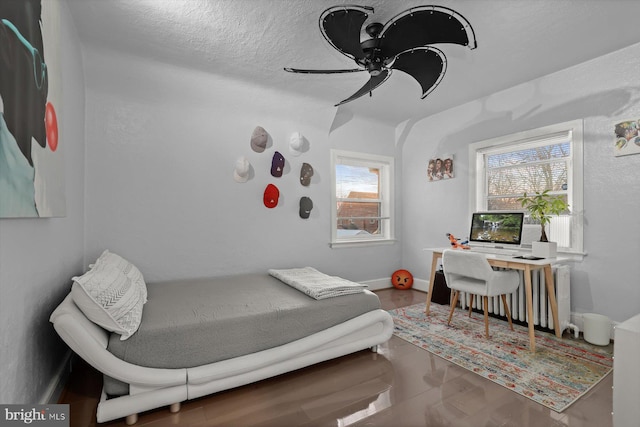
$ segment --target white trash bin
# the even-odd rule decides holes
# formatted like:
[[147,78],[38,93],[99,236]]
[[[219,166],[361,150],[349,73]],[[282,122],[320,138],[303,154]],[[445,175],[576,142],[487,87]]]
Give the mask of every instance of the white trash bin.
[[608,345],[610,341],[611,320],[606,316],[593,313],[585,313],[583,316],[583,326],[584,332],[583,332],[585,341],[595,345],[604,346]]

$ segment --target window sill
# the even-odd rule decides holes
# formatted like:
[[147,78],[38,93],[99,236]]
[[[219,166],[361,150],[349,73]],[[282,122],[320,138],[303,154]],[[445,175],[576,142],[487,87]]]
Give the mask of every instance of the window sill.
[[395,244],[397,240],[393,239],[384,239],[376,240],[370,239],[372,240],[356,240],[346,241],[330,242],[329,245],[332,248],[362,247],[369,246],[388,245]]

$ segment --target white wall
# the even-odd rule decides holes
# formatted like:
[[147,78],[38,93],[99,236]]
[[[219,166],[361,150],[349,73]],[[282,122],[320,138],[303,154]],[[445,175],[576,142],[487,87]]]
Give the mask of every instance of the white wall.
[[0,403],[37,403],[49,397],[51,382],[57,380],[58,370],[68,349],[58,337],[48,320],[50,314],[70,288],[70,277],[83,270],[84,185],[84,80],[78,42],[66,3],[61,2],[61,53],[62,103],[55,105],[58,113],[59,139],[58,150],[62,150],[65,158],[66,209],[67,215],[63,218],[33,219],[0,219],[0,323],[1,327],[0,358]]
[[[46,395],[66,350],[48,322],[49,314],[69,288],[71,276],[78,273],[106,247],[122,254],[140,267],[148,280],[230,274],[310,264],[323,270],[358,281],[387,277],[398,267],[409,268],[417,278],[428,278],[429,256],[422,248],[446,245],[445,232],[465,234],[468,223],[467,146],[471,142],[578,118],[585,119],[585,247],[590,255],[574,267],[572,285],[572,312],[599,312],[619,321],[640,311],[638,197],[640,155],[613,158],[611,125],[616,119],[640,116],[640,44],[425,119],[397,129],[348,115],[348,109],[334,107],[272,91],[250,82],[232,80],[104,51],[86,51],[84,74],[77,41],[66,3],[62,2],[63,113],[59,117],[61,150],[65,150],[67,218],[0,220],[0,321],[3,326],[0,347],[0,402],[38,402]],[[396,155],[397,189],[402,192],[396,201],[401,244],[362,248],[329,249],[329,148]],[[428,184],[425,177],[427,159],[442,153],[455,153],[457,179]],[[273,137],[267,152],[258,155],[249,148],[249,137],[256,124],[265,127]],[[234,162],[239,155],[247,155],[253,166],[252,180],[240,185],[232,179]],[[310,151],[293,158],[288,149],[289,135],[298,130],[310,141]],[[269,181],[281,188],[281,204],[271,211],[262,204],[263,189]],[[274,150],[281,150],[288,162],[282,179],[268,175]],[[297,182],[301,162],[311,163],[316,172],[308,189]],[[315,206],[308,221],[298,217],[298,198],[305,195],[311,197]]]
[[[640,183],[640,155],[613,157],[613,124],[615,120],[640,117],[640,43],[630,47],[427,118],[409,123],[405,132],[403,158],[403,265],[420,278],[428,278],[431,254],[422,248],[447,246],[446,232],[466,237],[469,221],[468,145],[477,141],[575,119],[584,119],[584,242],[587,255],[582,262],[575,264],[572,273],[572,312],[594,312],[606,315],[616,321],[622,321],[640,312],[640,243],[639,198],[637,194]],[[454,153],[456,179],[431,183],[426,182],[426,167],[428,159],[442,153]]]
[[[334,125],[335,107],[302,98],[293,98],[249,82],[226,79],[216,75],[162,64],[109,51],[94,51],[86,56],[87,75],[86,228],[87,262],[95,258],[106,248],[121,254],[139,266],[148,282],[186,277],[215,276],[307,265],[355,280],[366,280],[389,276],[400,264],[400,244],[354,249],[330,249],[330,187],[329,148],[335,148],[394,155],[394,131],[392,127],[341,116]],[[272,138],[266,151],[258,154],[250,149],[250,136],[257,125],[264,127]],[[237,157],[242,155],[248,158],[253,168],[251,179],[242,185],[233,181],[233,171]],[[298,130],[309,142],[309,150],[298,157],[289,154],[289,137]],[[263,204],[263,191],[268,182],[280,188],[280,204],[269,210]],[[277,149],[286,158],[285,173],[280,179],[270,176],[271,158]],[[311,163],[315,172],[309,188],[299,184],[299,171],[303,162]],[[299,198],[306,195],[315,205],[308,220],[299,218]]]

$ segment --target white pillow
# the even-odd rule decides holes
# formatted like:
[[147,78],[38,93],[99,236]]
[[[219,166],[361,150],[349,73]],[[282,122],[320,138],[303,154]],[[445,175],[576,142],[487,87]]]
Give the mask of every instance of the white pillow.
[[90,266],[90,268],[96,265],[111,265],[122,272],[133,281],[135,285],[140,287],[143,294],[144,303],[147,303],[147,288],[142,273],[131,263],[117,254],[105,250],[96,261],[96,263]]
[[134,282],[121,271],[111,265],[97,264],[82,276],[73,277],[73,284],[71,292],[73,300],[80,309],[90,320],[108,330],[120,334],[122,340],[126,340],[138,330],[142,317],[144,300],[142,291]]

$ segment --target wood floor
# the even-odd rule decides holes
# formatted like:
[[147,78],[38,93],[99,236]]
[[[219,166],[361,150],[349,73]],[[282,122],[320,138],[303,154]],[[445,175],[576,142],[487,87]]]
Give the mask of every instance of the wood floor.
[[[367,350],[253,384],[183,403],[180,412],[174,414],[163,408],[141,414],[136,425],[145,427],[182,426],[204,427],[209,426],[272,426],[277,427],[300,426],[368,426],[391,427],[414,426],[488,427],[499,426],[527,427],[582,426],[612,427],[612,374],[608,376],[587,394],[562,413],[557,413],[427,352],[394,336],[375,353]],[[101,389],[101,376],[82,361],[77,361],[58,403],[70,403],[71,427],[91,427],[96,425],[95,412]],[[424,302],[426,294],[413,290],[377,290],[384,310]],[[124,419],[97,425],[102,426],[125,426]]]

